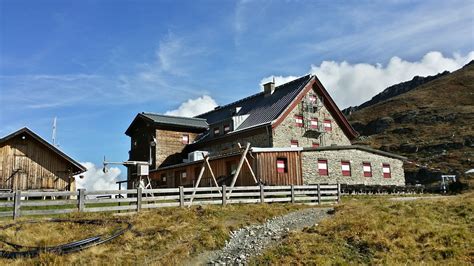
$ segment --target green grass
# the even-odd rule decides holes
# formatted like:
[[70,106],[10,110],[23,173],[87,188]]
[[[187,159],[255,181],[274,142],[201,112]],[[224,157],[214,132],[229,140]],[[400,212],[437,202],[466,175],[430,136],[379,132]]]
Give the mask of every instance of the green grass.
[[[303,205],[289,204],[247,204],[243,205],[211,206],[186,208],[165,208],[142,212],[118,217],[133,223],[133,229],[122,236],[109,243],[88,249],[78,253],[60,256],[49,254],[44,254],[37,258],[12,260],[0,259],[0,265],[10,264],[17,265],[37,265],[104,264],[148,264],[173,265],[191,262],[195,262],[194,258],[203,252],[223,247],[224,243],[229,237],[229,232],[247,225],[257,223],[263,223],[266,219],[307,207]],[[16,232],[13,228],[0,232],[0,238],[18,241],[22,244],[31,246],[49,244],[57,244],[98,234],[97,232],[106,231],[111,228],[99,228],[92,226],[85,228],[76,225],[48,223],[45,222],[29,226],[22,226],[21,230]],[[118,219],[111,213],[76,213],[68,215],[62,215],[62,217],[93,219]],[[12,223],[12,220],[1,220],[0,225]],[[18,220],[40,219],[33,217],[23,217]]]
[[462,196],[399,202],[391,201],[384,197],[380,198],[346,198],[344,202],[336,208],[335,216],[301,232],[293,233],[279,245],[266,251],[263,255],[255,259],[251,264],[340,264],[344,265],[351,264],[419,264],[423,263],[432,264],[466,265],[474,263],[474,195],[470,193]]

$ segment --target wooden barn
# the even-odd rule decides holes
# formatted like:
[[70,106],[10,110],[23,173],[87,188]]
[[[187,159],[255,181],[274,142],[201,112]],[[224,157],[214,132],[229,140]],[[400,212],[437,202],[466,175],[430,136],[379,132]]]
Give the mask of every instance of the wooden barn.
[[[236,180],[235,186],[251,186],[256,185],[255,179],[252,177],[252,171],[256,177],[258,182],[267,185],[302,185],[303,183],[300,156],[301,148],[251,148],[246,157],[250,164],[243,164]],[[204,159],[178,164],[166,167],[159,168],[150,172],[150,179],[154,188],[161,187],[175,187],[182,186],[186,187],[195,186],[202,167],[206,164]],[[221,155],[209,157],[209,163],[212,174],[206,165],[205,170],[199,185],[202,186],[215,186],[212,176],[213,173],[219,185],[231,185],[232,178],[238,169],[239,164],[242,158],[242,151],[236,151]]]
[[75,182],[73,176],[85,172],[86,168],[27,128],[23,128],[1,139],[0,140],[0,189],[4,191],[13,190],[45,190],[70,191],[75,190]]

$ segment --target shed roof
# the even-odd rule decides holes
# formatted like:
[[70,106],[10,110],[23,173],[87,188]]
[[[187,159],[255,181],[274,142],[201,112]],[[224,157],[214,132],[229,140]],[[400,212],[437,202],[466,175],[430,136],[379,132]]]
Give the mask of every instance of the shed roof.
[[33,138],[51,150],[70,163],[75,167],[77,171],[74,172],[74,174],[78,174],[86,171],[87,169],[82,165],[67,155],[56,147],[51,144],[32,131],[26,127],[23,128],[18,130],[0,139],[0,144],[1,144],[13,138],[22,134],[26,134]]
[[171,126],[186,129],[202,129],[204,130],[208,128],[208,125],[205,119],[199,118],[185,117],[173,116],[151,113],[142,112],[137,115],[125,133],[130,136],[131,131],[135,124],[137,120],[143,119],[157,125]]

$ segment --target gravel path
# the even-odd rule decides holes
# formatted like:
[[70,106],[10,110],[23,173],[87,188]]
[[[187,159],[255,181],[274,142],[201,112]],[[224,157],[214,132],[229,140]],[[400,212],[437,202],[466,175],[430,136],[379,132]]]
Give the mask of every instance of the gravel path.
[[283,236],[287,235],[290,231],[303,229],[305,227],[311,226],[317,223],[324,218],[330,215],[327,213],[333,208],[311,208],[293,212],[283,216],[275,217],[269,220],[264,224],[250,226],[231,232],[231,239],[227,241],[225,247],[209,256],[208,264],[212,265],[239,264],[245,264],[250,257],[261,254],[264,249],[280,241]]

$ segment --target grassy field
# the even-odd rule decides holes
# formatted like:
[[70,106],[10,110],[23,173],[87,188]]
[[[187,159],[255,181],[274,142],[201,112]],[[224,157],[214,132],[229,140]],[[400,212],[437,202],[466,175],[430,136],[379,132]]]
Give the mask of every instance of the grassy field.
[[341,264],[379,264],[400,265],[421,264],[472,265],[474,261],[474,193],[440,199],[427,199],[412,201],[391,201],[386,198],[347,198],[336,209],[335,216],[324,221],[320,224],[298,233],[293,233],[281,244],[269,250],[261,256],[255,259],[251,264],[310,264],[314,265]]
[[[78,253],[60,256],[49,254],[44,254],[37,258],[12,260],[0,259],[0,265],[25,265],[38,264],[49,265],[92,264],[96,265],[123,264],[152,264],[171,265],[188,263],[201,252],[221,248],[228,237],[230,231],[251,224],[264,222],[267,218],[280,215],[306,207],[302,205],[278,204],[253,204],[251,205],[229,205],[225,207],[213,206],[186,208],[166,208],[118,217],[133,223],[133,230],[109,243],[91,248]],[[23,225],[19,231],[16,226],[0,232],[0,238],[28,246],[46,245],[54,245],[84,238],[114,230],[112,227],[95,226],[91,225],[86,227],[75,224],[67,223],[62,224],[42,222],[37,224],[29,225]],[[75,214],[60,217],[95,219],[118,219],[111,214]],[[0,220],[0,225],[13,223],[11,219]],[[31,220],[31,216],[19,219],[20,221]],[[0,245],[0,249],[6,249],[9,247]]]

